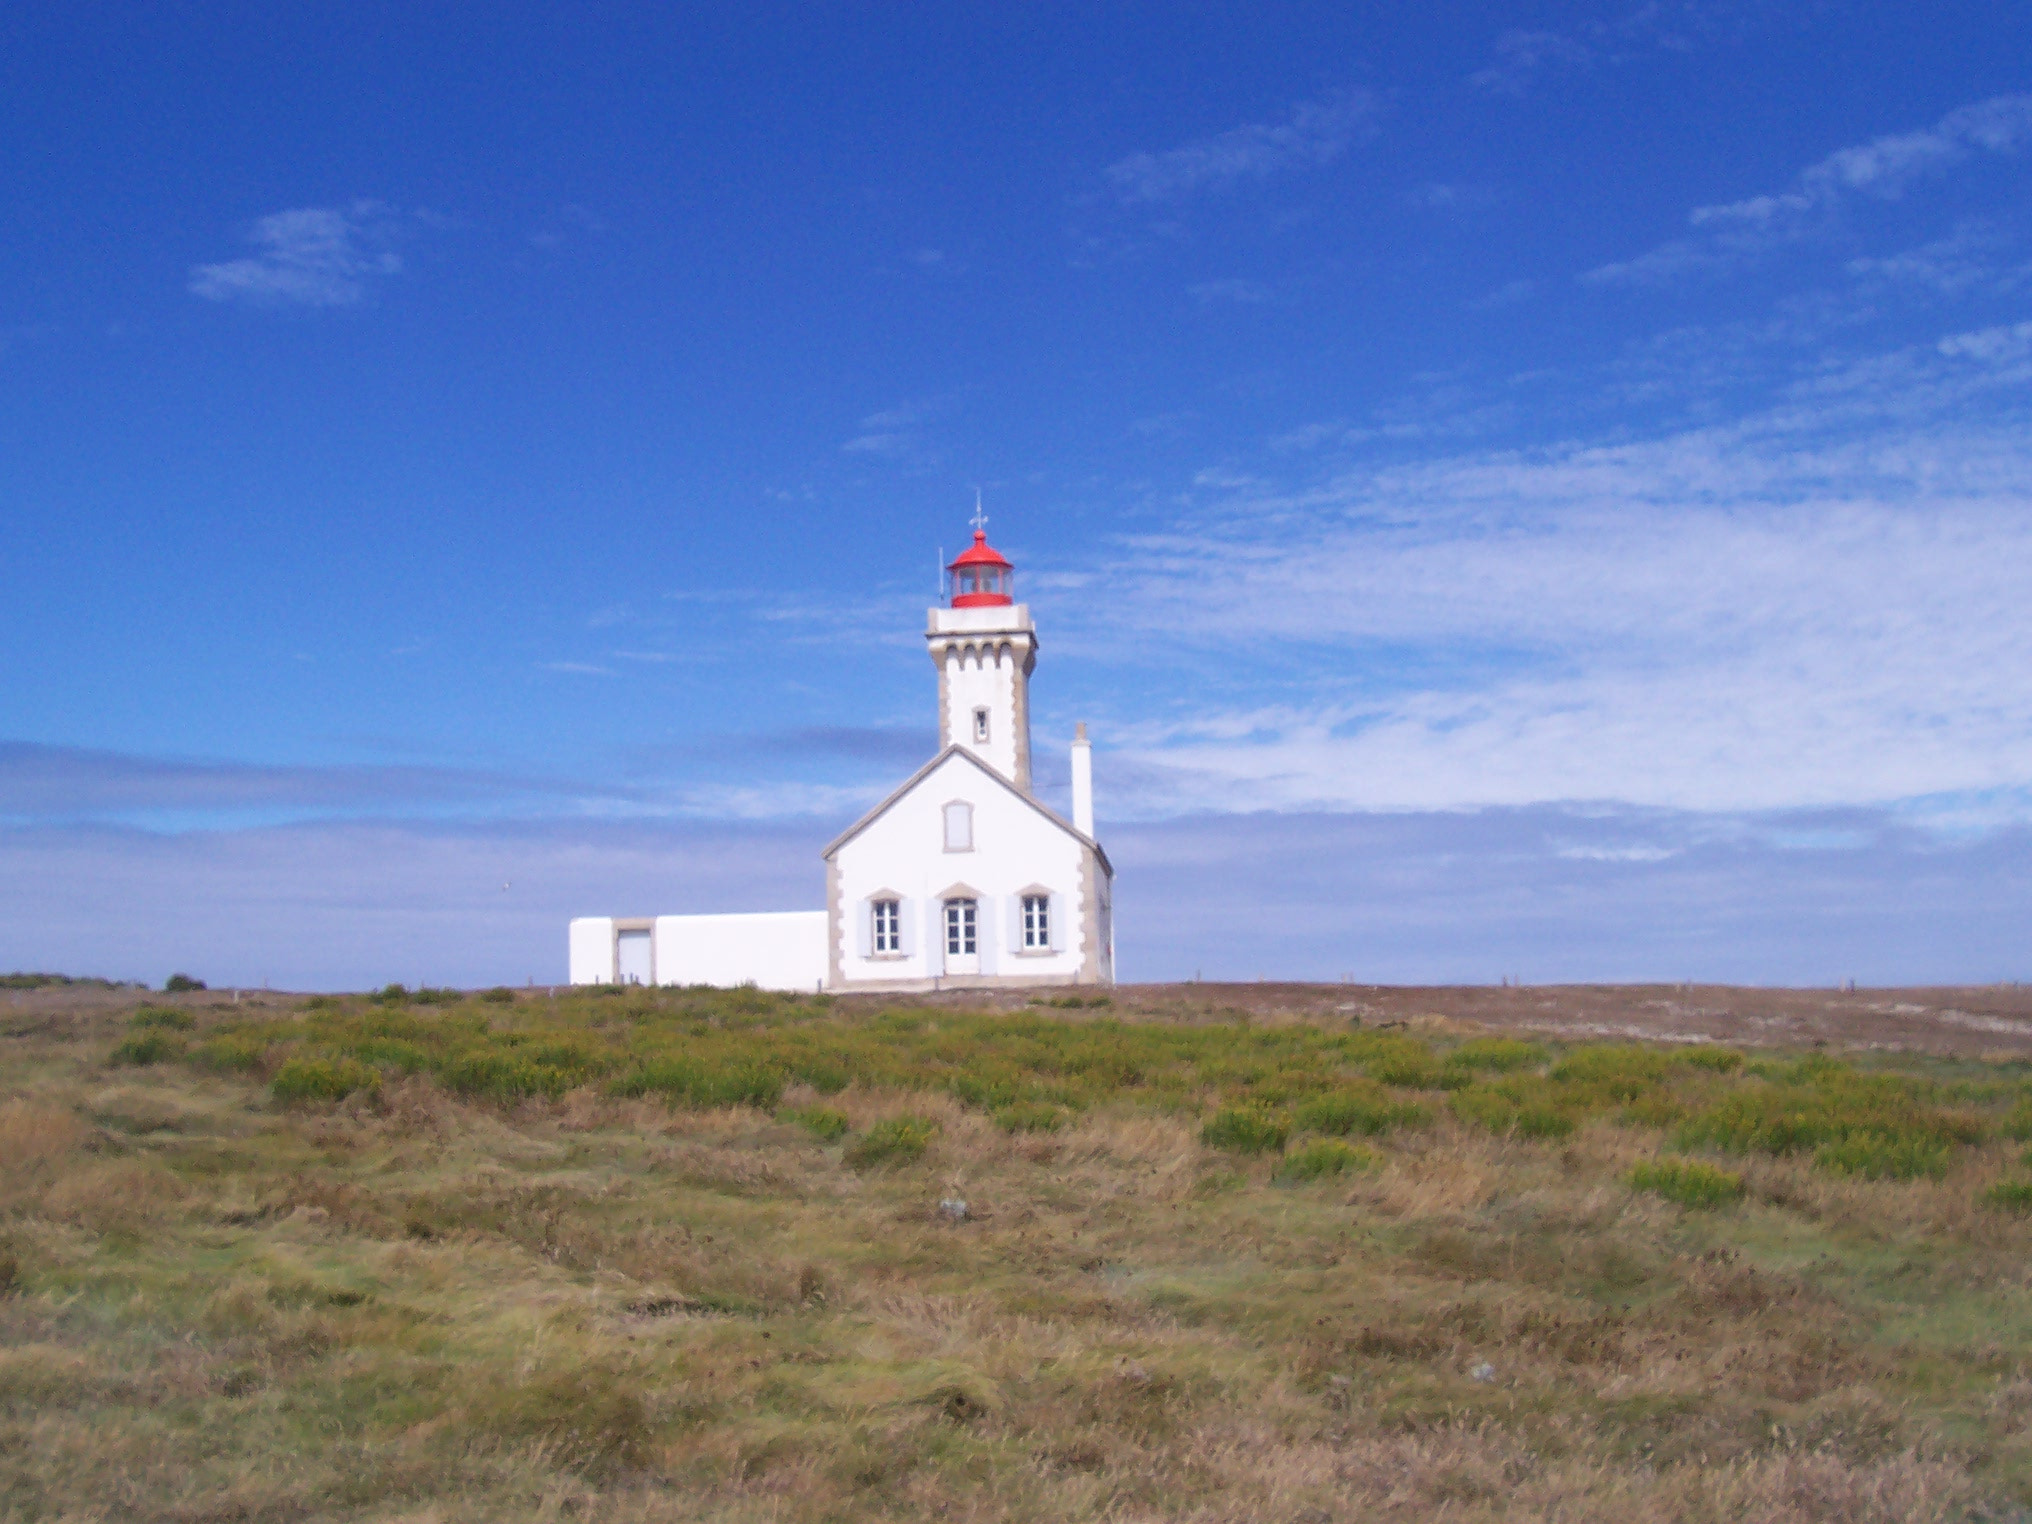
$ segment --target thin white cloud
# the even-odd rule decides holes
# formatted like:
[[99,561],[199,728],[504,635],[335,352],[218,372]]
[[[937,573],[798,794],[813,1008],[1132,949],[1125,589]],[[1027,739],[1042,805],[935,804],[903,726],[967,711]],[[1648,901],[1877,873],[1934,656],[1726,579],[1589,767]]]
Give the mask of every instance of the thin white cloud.
[[1166,151],[1132,153],[1108,166],[1102,173],[1123,203],[1147,205],[1179,200],[1204,191],[1218,191],[1243,180],[1262,179],[1284,170],[1322,165],[1339,157],[1372,122],[1378,108],[1374,96],[1355,90],[1324,101],[1300,103],[1282,122],[1248,124]]
[[1495,205],[1501,198],[1493,188],[1485,185],[1442,182],[1428,182],[1413,189],[1406,198],[1411,205],[1427,210],[1458,213],[1478,211]]
[[257,220],[247,238],[258,250],[253,256],[193,267],[187,287],[193,294],[212,301],[243,301],[260,305],[347,306],[363,302],[373,282],[400,273],[403,262],[392,246],[400,233],[400,219],[378,202],[361,200],[344,207],[302,208],[269,215]]
[[1499,36],[1493,46],[1494,61],[1469,77],[1469,82],[1476,87],[1514,95],[1521,94],[1549,64],[1584,68],[1597,61],[1597,47],[1574,36],[1547,30],[1510,29]]
[[1827,375],[1750,420],[1635,442],[1473,455],[1345,475],[1301,491],[1239,483],[1180,533],[1145,541],[1101,579],[1110,588],[1106,623],[1077,634],[1095,652],[1132,653],[1156,634],[1218,652],[1230,680],[1257,666],[1256,692],[1300,695],[1227,706],[1201,692],[1121,718],[1109,734],[1148,778],[1146,810],[1453,808],[1597,799],[1690,810],[1788,809],[1992,794],[2032,811],[2032,610],[2022,592],[2032,581],[2032,432],[2015,397],[2032,377],[2032,324],[1980,331]]
[[1558,71],[1580,72],[1598,67],[1620,65],[1662,53],[1685,53],[1721,41],[1740,41],[1785,13],[1788,8],[1741,0],[1644,0],[1617,16],[1572,18],[1565,30],[1513,28],[1500,33],[1493,44],[1490,64],[1468,76],[1472,87],[1521,97],[1541,76]]
[[1555,850],[1555,855],[1562,859],[1573,861],[1643,863],[1662,862],[1678,855],[1681,849],[1647,844],[1599,845],[1568,845]]
[[842,443],[842,452],[875,455],[898,458],[908,455],[914,447],[916,436],[900,431],[879,431],[860,434]]
[[1940,341],[1938,347],[1940,354],[1989,364],[2022,361],[2032,357],[2032,320],[1949,336]]
[[1860,198],[1893,201],[1920,182],[1943,174],[1980,154],[2011,154],[2032,140],[2032,95],[1999,96],[1951,112],[1929,129],[1885,136],[1838,151],[1806,169],[1784,191],[1694,209],[1689,217],[1695,236],[1672,240],[1630,260],[1606,264],[1582,277],[1595,284],[1647,284],[1730,270],[1773,249],[1824,230],[1846,205]]
[[886,461],[910,471],[922,472],[936,465],[941,456],[926,427],[940,408],[937,402],[907,402],[898,406],[872,413],[859,420],[857,433],[842,443],[840,448],[843,453]]
[[2003,257],[2010,240],[1995,229],[1977,224],[1964,224],[1949,235],[1888,256],[1852,258],[1846,272],[1864,282],[1924,288],[1954,298],[1979,289],[2005,291],[2022,284],[2032,273],[2032,265],[2013,264]]
[[1976,151],[2011,152],[2032,138],[2032,95],[2000,96],[1951,112],[1930,129],[1879,137],[1866,144],[1840,150],[1802,172],[1793,186],[1781,193],[1695,209],[1690,219],[1695,226],[1731,224],[1767,227],[1831,208],[1855,194],[1894,199],[1918,179],[1936,175],[1970,157]]
[[552,661],[539,664],[539,670],[563,674],[580,675],[614,675],[611,668],[594,664],[569,661]]
[[695,663],[712,659],[695,652],[681,653],[641,650],[614,650],[610,654],[614,659],[655,665]]
[[1527,301],[1536,294],[1536,283],[1528,279],[1519,278],[1508,282],[1479,298],[1468,303],[1470,310],[1491,311],[1515,305]]

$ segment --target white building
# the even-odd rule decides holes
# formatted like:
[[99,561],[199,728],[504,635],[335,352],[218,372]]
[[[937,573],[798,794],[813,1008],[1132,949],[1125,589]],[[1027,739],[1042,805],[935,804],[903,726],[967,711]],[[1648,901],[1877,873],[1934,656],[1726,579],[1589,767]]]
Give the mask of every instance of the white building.
[[1042,805],[1032,793],[1028,685],[1038,647],[1029,608],[1013,601],[1013,569],[976,528],[973,545],[950,565],[950,606],[930,610],[926,635],[939,683],[940,752],[825,849],[827,906],[822,912],[575,919],[569,928],[572,983],[717,984],[847,992],[1113,983],[1112,866],[1094,837],[1090,747],[1082,724],[1072,745],[1073,820],[1067,821]]

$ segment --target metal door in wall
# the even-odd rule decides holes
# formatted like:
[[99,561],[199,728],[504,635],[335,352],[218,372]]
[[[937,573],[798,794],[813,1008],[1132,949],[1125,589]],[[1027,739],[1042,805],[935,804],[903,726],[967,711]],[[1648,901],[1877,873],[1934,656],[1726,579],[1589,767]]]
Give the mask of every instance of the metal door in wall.
[[623,984],[651,984],[653,977],[651,951],[651,932],[647,930],[623,930],[618,933],[616,962],[617,980]]
[[981,967],[979,901],[971,898],[955,898],[944,901],[945,974],[949,976],[969,976],[979,974]]

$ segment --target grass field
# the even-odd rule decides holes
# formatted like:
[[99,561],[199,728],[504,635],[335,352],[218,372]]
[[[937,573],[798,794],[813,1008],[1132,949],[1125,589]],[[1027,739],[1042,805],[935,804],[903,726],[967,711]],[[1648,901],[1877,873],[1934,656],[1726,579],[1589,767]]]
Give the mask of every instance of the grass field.
[[1184,986],[1162,996],[972,1007],[956,1002],[834,1003],[741,991],[406,993],[336,999],[10,995],[0,1029],[0,1519],[1151,1520],[1915,1520],[2032,1517],[2032,1062],[2020,1054],[1577,1041],[1442,1015],[1380,1021],[1371,1002],[1253,1010],[1244,996]]

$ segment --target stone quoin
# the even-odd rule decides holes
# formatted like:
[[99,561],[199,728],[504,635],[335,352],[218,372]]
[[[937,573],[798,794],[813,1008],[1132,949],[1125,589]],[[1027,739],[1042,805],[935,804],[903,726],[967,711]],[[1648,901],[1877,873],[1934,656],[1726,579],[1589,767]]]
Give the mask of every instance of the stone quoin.
[[928,610],[926,640],[938,677],[939,750],[928,762],[824,849],[826,904],[822,911],[577,918],[568,928],[571,983],[756,985],[772,990],[880,991],[1114,983],[1111,863],[1095,838],[1090,743],[1082,723],[1071,745],[1072,820],[1039,803],[1032,789],[1029,687],[1039,648],[1030,609],[1014,600],[1014,565],[989,545],[978,514],[971,546],[949,564],[947,605]]

